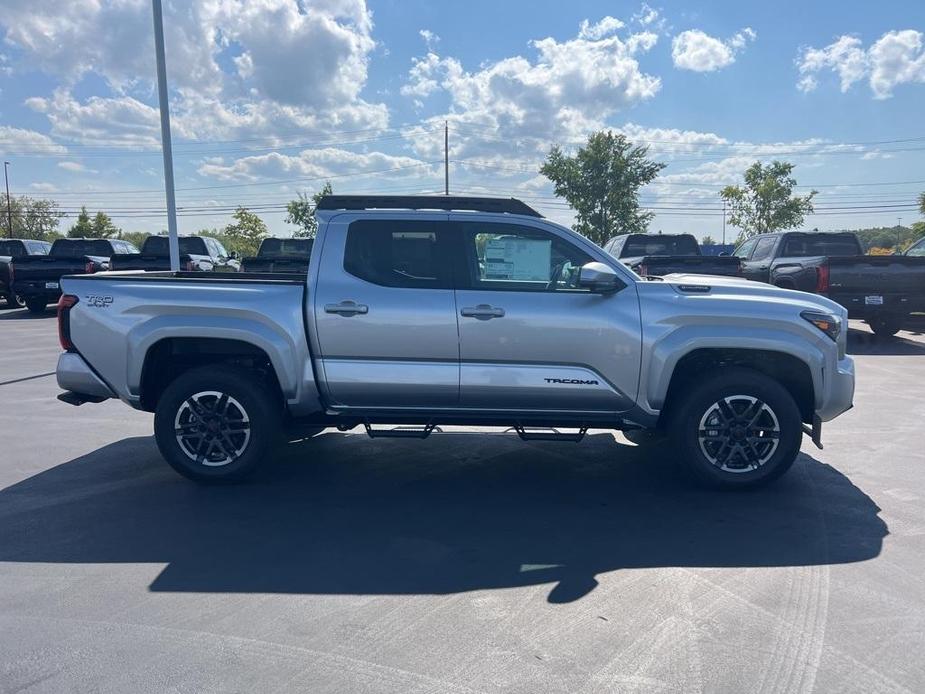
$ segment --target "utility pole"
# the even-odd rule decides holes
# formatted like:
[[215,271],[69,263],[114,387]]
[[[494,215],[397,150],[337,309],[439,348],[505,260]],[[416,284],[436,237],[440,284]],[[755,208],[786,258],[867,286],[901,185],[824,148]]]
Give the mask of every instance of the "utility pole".
[[161,0],[152,0],[159,100],[164,171],[168,221],[168,242],[171,272],[179,272],[179,253],[173,169],[166,67]]
[[445,195],[449,196],[449,174],[448,143],[448,121],[445,121],[445,143],[444,141],[445,149],[445,163]]
[[902,217],[898,217],[898,226],[901,230],[902,226]]
[[12,214],[11,205],[11,201],[9,189],[8,168],[10,166],[10,162],[4,160],[4,167],[6,191],[7,203],[8,236],[11,240],[13,237]]
[[724,198],[723,203],[723,215],[722,238],[722,244],[725,245],[726,241],[726,201]]

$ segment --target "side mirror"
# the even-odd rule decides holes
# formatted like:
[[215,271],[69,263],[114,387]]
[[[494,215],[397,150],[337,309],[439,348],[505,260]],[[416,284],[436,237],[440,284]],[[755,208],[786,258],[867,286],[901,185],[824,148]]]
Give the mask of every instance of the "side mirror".
[[581,266],[578,282],[579,287],[587,288],[596,293],[607,294],[618,291],[626,286],[624,282],[612,268],[605,264],[600,262],[591,262]]
[[238,255],[236,251],[230,251],[229,254],[228,258],[232,260],[236,260],[238,257]]

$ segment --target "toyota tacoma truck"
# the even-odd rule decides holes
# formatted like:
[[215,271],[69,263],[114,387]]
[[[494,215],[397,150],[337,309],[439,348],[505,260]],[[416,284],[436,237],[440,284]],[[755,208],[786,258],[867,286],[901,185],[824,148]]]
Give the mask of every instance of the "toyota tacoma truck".
[[76,405],[116,397],[133,408],[154,413],[155,440],[165,460],[182,475],[203,482],[238,480],[257,470],[283,430],[364,429],[372,437],[427,437],[441,425],[501,426],[528,440],[579,441],[589,428],[661,433],[673,443],[675,458],[697,481],[739,489],[759,485],[782,475],[795,460],[805,433],[819,445],[822,424],[852,407],[855,365],[846,352],[846,310],[828,298],[734,278],[670,275],[655,281],[641,278],[587,239],[548,220],[520,201],[489,198],[326,196],[316,206],[319,226],[307,274],[107,273],[63,278],[58,327],[63,350],[56,369],[61,401]]
[[28,310],[33,313],[44,313],[48,304],[57,300],[61,296],[60,280],[63,276],[78,273],[92,273],[109,269],[110,257],[120,253],[138,253],[137,248],[129,242],[116,239],[65,238],[54,241],[47,255],[33,255],[13,258],[10,268],[13,292],[23,299]]
[[[180,236],[178,240],[180,267],[186,271],[239,271],[240,264],[233,252],[229,253],[216,238],[202,236]],[[123,254],[112,256],[109,270],[136,270],[155,271],[170,270],[169,242],[167,237],[158,235],[145,238],[139,253]]]
[[242,270],[246,272],[279,273],[303,273],[307,272],[312,247],[314,240],[310,238],[267,238],[262,241],[256,256],[242,258]]
[[25,306],[25,300],[13,292],[10,271],[10,265],[13,258],[37,255],[48,255],[51,244],[45,241],[21,239],[0,239],[0,299],[3,299],[8,307],[19,308]]
[[624,234],[612,237],[603,248],[609,253],[641,276],[659,276],[676,273],[730,276],[741,276],[741,262],[738,257],[726,256],[704,256],[695,237],[690,234]]
[[882,337],[892,336],[915,314],[925,311],[925,258],[899,255],[865,255],[863,246],[855,234],[848,232],[784,232],[763,234],[746,241],[734,252],[743,262],[743,273],[746,278],[785,288],[817,293],[828,297],[846,308],[850,318],[864,319],[876,335]]

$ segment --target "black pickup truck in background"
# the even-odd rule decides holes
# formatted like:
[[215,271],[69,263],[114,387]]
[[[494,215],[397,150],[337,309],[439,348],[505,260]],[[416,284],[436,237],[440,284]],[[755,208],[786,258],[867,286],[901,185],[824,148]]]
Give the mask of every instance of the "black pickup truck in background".
[[10,276],[10,264],[14,258],[36,255],[43,256],[48,254],[51,244],[45,241],[22,239],[1,239],[0,244],[0,299],[4,300],[7,306],[11,308],[20,308],[26,305],[24,300],[12,291]]
[[[180,270],[189,272],[202,271],[239,271],[240,264],[233,252],[227,252],[220,242],[211,237],[201,236],[179,236]],[[162,271],[170,270],[169,241],[167,236],[150,236],[144,241],[140,252],[126,255],[113,256],[110,270],[129,270]]]
[[625,234],[613,237],[604,247],[606,251],[641,276],[659,276],[675,273],[686,273],[706,275],[737,276],[741,275],[741,264],[739,258],[732,256],[706,256],[701,254],[700,246],[692,234]]
[[111,256],[138,252],[137,248],[129,242],[117,239],[66,238],[57,240],[52,244],[47,256],[37,255],[14,258],[10,265],[13,292],[21,296],[30,312],[43,313],[49,303],[56,302],[60,295],[60,278],[66,275],[87,274],[109,269]]
[[313,243],[313,239],[307,238],[269,238],[263,240],[258,250],[257,256],[243,258],[242,263],[242,271],[257,273],[307,273]]
[[854,234],[847,232],[783,232],[765,234],[749,239],[737,248],[734,254],[742,260],[743,273],[746,278],[782,287],[824,295],[848,309],[849,317],[865,320],[877,336],[892,336],[904,326],[913,314],[925,311],[925,257],[894,255],[865,255],[863,246]]

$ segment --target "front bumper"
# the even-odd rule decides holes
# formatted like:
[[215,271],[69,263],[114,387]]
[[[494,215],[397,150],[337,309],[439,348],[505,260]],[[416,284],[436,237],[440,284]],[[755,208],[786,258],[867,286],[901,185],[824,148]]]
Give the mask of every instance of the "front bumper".
[[824,391],[821,404],[816,410],[816,415],[823,422],[832,420],[852,407],[855,384],[855,368],[854,361],[850,356],[846,356],[836,362],[835,369],[825,375]]
[[66,391],[88,396],[94,399],[103,398],[113,398],[117,397],[105,383],[97,376],[86,362],[78,353],[66,352],[60,355],[57,366],[56,375],[58,385]]

